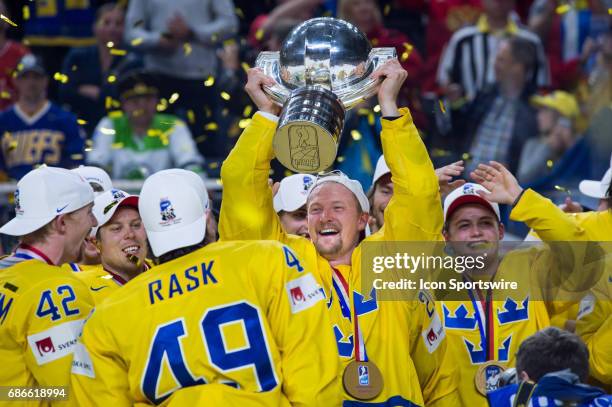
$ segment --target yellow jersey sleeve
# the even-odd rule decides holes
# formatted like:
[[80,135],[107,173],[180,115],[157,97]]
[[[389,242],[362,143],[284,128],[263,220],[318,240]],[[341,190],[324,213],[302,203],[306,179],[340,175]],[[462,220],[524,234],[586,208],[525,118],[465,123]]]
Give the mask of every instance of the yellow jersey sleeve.
[[444,326],[433,298],[428,292],[420,291],[418,301],[411,301],[407,303],[411,310],[406,314],[411,316],[410,321],[411,327],[411,357],[413,361],[422,391],[424,400],[426,405],[440,407],[460,405],[459,396],[457,389],[459,378],[456,366],[456,361],[452,357],[449,347]]
[[223,185],[223,198],[220,211],[219,228],[220,240],[226,241],[251,239],[284,241],[285,233],[273,206],[271,189],[268,185],[270,162],[274,156],[272,145],[272,141],[276,128],[276,123],[259,114],[255,114],[250,124],[245,128],[238,141],[224,162],[221,169],[221,178]]
[[382,120],[382,130],[381,137],[384,156],[391,171],[394,188],[393,196],[384,212],[384,225],[380,233],[384,234],[384,240],[394,240],[429,241],[442,239],[443,216],[440,198],[438,181],[430,157],[407,108],[401,108],[400,112],[402,116],[394,120]]
[[34,260],[18,264],[4,271],[0,278],[0,356],[4,366],[0,374],[1,385],[24,386],[68,386],[73,352],[84,322],[93,307],[93,301],[86,287],[68,271]]

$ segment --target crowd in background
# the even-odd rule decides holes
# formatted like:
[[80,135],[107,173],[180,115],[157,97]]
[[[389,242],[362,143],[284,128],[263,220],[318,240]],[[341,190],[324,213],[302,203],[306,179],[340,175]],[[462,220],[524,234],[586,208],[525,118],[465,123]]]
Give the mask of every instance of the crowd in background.
[[[505,164],[523,184],[560,202],[573,193],[582,179],[600,179],[608,166],[612,143],[609,131],[612,91],[610,75],[612,67],[612,4],[606,0],[379,0],[261,0],[253,1],[137,0],[110,2],[53,0],[44,2],[0,2],[0,107],[5,110],[0,116],[3,180],[18,179],[39,163],[71,167],[86,162],[106,168],[116,179],[141,179],[158,170],[172,166],[192,169],[216,178],[221,164],[256,110],[243,90],[248,70],[261,50],[279,51],[286,35],[300,23],[312,17],[331,16],[348,20],[366,34],[373,47],[395,47],[401,64],[408,72],[400,103],[409,107],[437,168],[462,159],[466,166],[464,177],[479,163],[495,160]],[[374,165],[381,152],[379,110],[374,100],[348,112],[335,167],[369,187]],[[278,164],[271,175],[277,181],[288,173]],[[597,203],[580,198],[582,206],[595,208]],[[44,126],[58,126],[57,132],[41,133]]]

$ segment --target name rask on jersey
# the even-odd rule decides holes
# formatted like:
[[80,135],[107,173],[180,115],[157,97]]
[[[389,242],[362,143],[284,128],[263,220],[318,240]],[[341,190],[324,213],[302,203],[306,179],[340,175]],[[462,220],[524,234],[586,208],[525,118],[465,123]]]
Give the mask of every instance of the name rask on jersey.
[[173,273],[161,279],[151,281],[148,285],[149,298],[151,304],[173,298],[175,296],[184,294],[205,286],[209,284],[218,284],[218,279],[212,274],[214,259],[209,262],[203,262],[198,265],[194,265],[187,268],[182,272]]

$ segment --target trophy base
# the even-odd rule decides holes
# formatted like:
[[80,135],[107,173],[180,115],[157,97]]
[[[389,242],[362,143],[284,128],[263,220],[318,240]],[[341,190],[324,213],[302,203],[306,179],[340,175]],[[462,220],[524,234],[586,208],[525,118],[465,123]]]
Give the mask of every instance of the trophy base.
[[273,145],[276,157],[282,165],[294,172],[301,173],[316,173],[324,171],[332,166],[336,157],[337,151],[337,138],[324,128],[309,121],[293,121],[278,129],[273,140]]
[[332,92],[316,86],[306,86],[294,90],[286,103],[279,119],[279,125],[273,141],[276,158],[287,168],[294,172],[313,173],[324,171],[332,166],[336,157],[339,139],[343,126],[345,113],[342,104]]

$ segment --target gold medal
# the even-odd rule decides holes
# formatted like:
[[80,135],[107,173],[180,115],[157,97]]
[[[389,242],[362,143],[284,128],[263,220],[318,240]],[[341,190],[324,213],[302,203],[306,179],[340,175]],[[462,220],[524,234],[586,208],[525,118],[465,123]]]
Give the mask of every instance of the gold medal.
[[375,398],[381,393],[383,386],[383,380],[381,372],[372,361],[359,362],[354,360],[349,363],[344,370],[343,377],[343,383],[345,391],[354,398],[360,400],[370,400]]
[[499,387],[498,382],[501,374],[505,371],[505,367],[504,367],[496,361],[489,361],[481,365],[480,365],[475,375],[475,386],[479,393],[486,397],[488,392],[495,390]]

